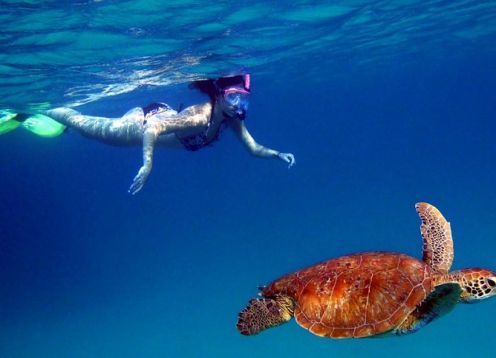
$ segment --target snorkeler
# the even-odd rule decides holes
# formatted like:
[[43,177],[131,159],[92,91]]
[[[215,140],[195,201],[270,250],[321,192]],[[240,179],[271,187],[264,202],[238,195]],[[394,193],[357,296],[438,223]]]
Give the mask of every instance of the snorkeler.
[[219,138],[220,134],[224,128],[231,128],[252,155],[263,158],[277,158],[287,163],[290,168],[295,162],[294,154],[289,153],[283,153],[263,146],[257,143],[246,128],[244,121],[248,107],[250,91],[250,74],[236,76],[220,78],[215,80],[200,80],[192,83],[192,87],[208,95],[211,100],[207,103],[190,106],[178,112],[166,104],[162,103],[153,103],[145,107],[136,107],[127,112],[123,117],[115,119],[83,115],[72,109],[63,107],[47,111],[46,115],[68,127],[78,130],[81,134],[101,141],[105,143],[125,145],[142,144],[143,148],[143,164],[135,177],[128,191],[134,195],[142,189],[152,169],[153,151],[156,144],[171,148],[180,147],[190,151],[196,151],[210,144]]

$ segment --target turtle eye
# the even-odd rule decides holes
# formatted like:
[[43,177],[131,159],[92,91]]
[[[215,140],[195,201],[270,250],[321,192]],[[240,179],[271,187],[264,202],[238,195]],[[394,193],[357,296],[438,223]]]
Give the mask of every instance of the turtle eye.
[[489,286],[494,287],[496,286],[496,282],[492,279],[487,279],[487,284],[488,282]]

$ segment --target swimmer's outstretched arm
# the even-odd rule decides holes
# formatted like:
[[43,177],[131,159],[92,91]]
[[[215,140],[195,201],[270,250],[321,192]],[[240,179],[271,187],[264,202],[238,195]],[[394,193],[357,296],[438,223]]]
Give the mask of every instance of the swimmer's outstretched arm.
[[169,112],[161,112],[148,119],[144,126],[143,141],[143,164],[129,189],[129,193],[134,195],[142,189],[151,171],[153,162],[153,155],[154,147],[158,137],[163,134],[172,133],[181,130],[204,126],[208,125],[210,118],[212,108],[210,103],[192,106],[185,109],[179,113],[171,115]]
[[252,155],[263,158],[276,158],[288,163],[288,169],[295,164],[295,159],[293,154],[289,153],[282,153],[272,149],[263,146],[257,143],[247,129],[243,121],[236,120],[232,122],[231,126],[234,131]]
[[154,146],[158,137],[157,130],[150,128],[145,128],[143,136],[143,164],[138,173],[133,180],[128,192],[134,195],[142,189],[152,169],[153,155]]

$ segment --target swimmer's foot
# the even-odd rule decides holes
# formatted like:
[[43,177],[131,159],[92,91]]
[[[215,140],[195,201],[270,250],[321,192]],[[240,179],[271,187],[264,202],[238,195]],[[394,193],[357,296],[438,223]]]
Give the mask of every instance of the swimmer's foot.
[[25,122],[31,115],[24,113],[17,113],[12,119],[18,122]]

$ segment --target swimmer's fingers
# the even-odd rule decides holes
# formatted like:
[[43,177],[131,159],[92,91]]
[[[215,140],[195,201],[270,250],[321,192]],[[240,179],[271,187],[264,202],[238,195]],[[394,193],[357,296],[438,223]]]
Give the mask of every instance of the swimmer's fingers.
[[135,177],[128,191],[130,194],[134,195],[140,191],[143,187],[149,174],[149,172],[146,167],[141,167],[138,173]]
[[279,153],[278,156],[279,158],[287,163],[288,163],[288,168],[291,168],[295,163],[295,158],[293,154],[291,153]]
[[141,190],[144,184],[142,180],[138,177],[135,177],[128,191],[130,194],[134,195]]
[[295,163],[295,158],[293,154],[292,153],[288,153],[289,163],[288,168],[291,168]]

